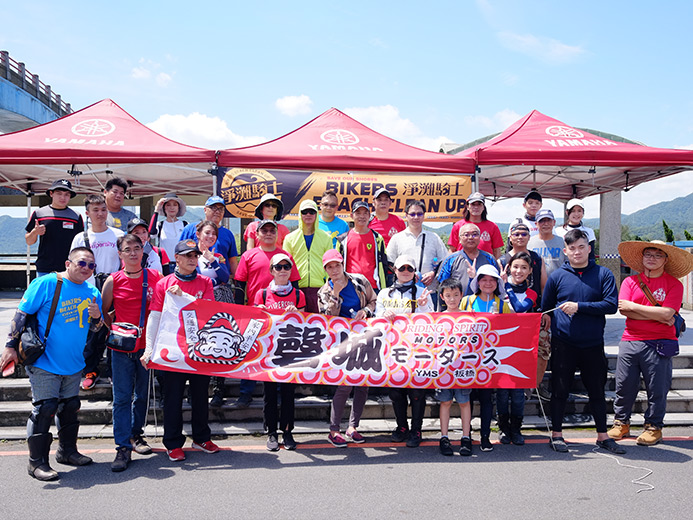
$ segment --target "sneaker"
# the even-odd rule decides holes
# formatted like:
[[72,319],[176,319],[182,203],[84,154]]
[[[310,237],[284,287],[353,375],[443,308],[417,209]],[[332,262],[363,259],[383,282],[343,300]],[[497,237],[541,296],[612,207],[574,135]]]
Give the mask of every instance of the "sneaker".
[[116,456],[114,460],[111,464],[111,471],[115,472],[119,472],[124,471],[127,467],[131,459],[131,449],[127,447],[119,447],[117,450]]
[[296,449],[297,445],[296,441],[295,441],[291,432],[288,431],[283,433],[282,440],[282,445],[283,443],[285,449],[291,451]]
[[498,439],[501,444],[506,444],[506,445],[511,443],[511,438],[510,433],[502,430],[499,433]]
[[167,450],[167,454],[169,458],[169,460],[176,462],[184,461],[186,457],[184,452],[182,448],[176,448],[171,450]]
[[279,449],[278,437],[276,432],[272,433],[270,433],[267,440],[266,447],[268,451],[278,451]]
[[408,428],[404,427],[398,427],[391,433],[391,441],[397,443],[406,441],[409,437],[410,433]]
[[550,446],[553,451],[561,453],[565,453],[569,451],[566,443],[563,437],[552,437],[550,441]]
[[152,449],[147,442],[142,436],[139,435],[131,439],[132,446],[135,452],[142,455],[147,455],[152,453]]
[[345,448],[349,445],[347,441],[339,432],[335,433],[331,432],[328,436],[328,441],[334,446],[340,448]]
[[210,440],[205,442],[200,443],[192,442],[192,448],[210,454],[216,453],[220,451],[220,448],[213,442]]
[[421,431],[417,430],[416,431],[412,430],[406,442],[406,446],[412,448],[418,447],[420,444],[422,439],[422,435]]
[[609,437],[615,440],[619,440],[629,436],[630,432],[630,424],[615,419],[612,428],[607,432]]
[[212,408],[218,408],[222,407],[224,403],[224,399],[220,393],[214,393],[208,405]]
[[357,431],[355,429],[351,434],[347,433],[345,433],[345,437],[347,441],[349,441],[353,442],[357,444],[364,443],[366,439]]
[[452,456],[454,453],[452,448],[451,443],[448,437],[441,437],[441,438],[439,442],[439,449],[441,454],[445,456]]
[[470,437],[463,437],[460,442],[460,446],[459,453],[462,456],[472,456],[472,441]]
[[662,429],[653,425],[649,423],[645,423],[645,428],[642,434],[636,438],[636,442],[638,445],[645,446],[650,446],[658,444],[662,439]]
[[626,450],[621,446],[616,443],[614,439],[610,438],[606,438],[608,439],[602,441],[598,440],[596,443],[597,446],[610,452],[616,454],[625,454]]
[[80,385],[81,389],[86,391],[94,388],[96,384],[99,379],[99,374],[96,372],[91,372],[86,374],[85,378],[81,381]]
[[481,451],[488,452],[493,451],[493,446],[490,440],[489,436],[481,436],[480,443],[480,447]]
[[250,405],[252,401],[252,396],[241,395],[235,402],[231,404],[231,408],[238,409],[247,409]]

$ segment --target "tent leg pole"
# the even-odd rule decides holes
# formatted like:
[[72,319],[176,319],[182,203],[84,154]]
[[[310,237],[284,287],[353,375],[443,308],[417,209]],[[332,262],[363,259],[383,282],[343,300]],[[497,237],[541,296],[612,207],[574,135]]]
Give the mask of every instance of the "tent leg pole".
[[[26,257],[26,287],[28,288],[30,283],[31,267],[31,246],[27,244]],[[29,185],[27,196],[27,223],[31,216],[31,186]]]

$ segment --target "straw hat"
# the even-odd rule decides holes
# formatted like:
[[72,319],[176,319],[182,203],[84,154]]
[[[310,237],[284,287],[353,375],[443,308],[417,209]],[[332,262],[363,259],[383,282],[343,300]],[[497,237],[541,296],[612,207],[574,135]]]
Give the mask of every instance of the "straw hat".
[[185,214],[187,210],[186,203],[174,193],[168,193],[157,202],[156,207],[156,211],[160,216],[165,218],[166,216],[164,208],[165,204],[170,201],[177,201],[179,209],[177,217],[181,217]]
[[645,249],[650,248],[655,248],[660,250],[667,254],[668,260],[664,267],[665,272],[678,279],[684,277],[693,270],[693,254],[687,252],[677,247],[669,245],[659,240],[649,242],[637,241],[628,241],[620,243],[618,247],[619,254],[623,260],[630,268],[639,273],[642,273],[644,269],[642,256]]

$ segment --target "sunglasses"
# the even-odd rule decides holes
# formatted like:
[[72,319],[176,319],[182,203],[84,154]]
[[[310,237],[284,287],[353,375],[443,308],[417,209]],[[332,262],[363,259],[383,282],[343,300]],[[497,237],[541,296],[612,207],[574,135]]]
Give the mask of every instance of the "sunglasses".
[[316,215],[317,213],[317,211],[312,209],[305,209],[307,210],[302,210],[301,213],[303,215]]
[[272,266],[276,271],[287,270],[285,271],[290,271],[292,268],[292,266],[288,264],[276,264]]
[[513,237],[527,237],[529,234],[526,232],[517,232],[512,234]]
[[337,204],[335,203],[323,203],[325,202],[321,203],[321,206],[329,208],[336,208],[337,206]]
[[407,266],[402,266],[397,269],[400,272],[405,272],[405,271],[409,272],[413,272],[416,270],[411,266],[405,265]]
[[417,213],[408,213],[408,217],[409,216],[413,218],[419,218],[424,216],[424,214],[423,212],[419,212]]
[[274,203],[264,203],[264,206],[273,208],[277,209],[279,208],[278,204]]
[[81,268],[85,268],[85,267],[91,270],[94,270],[96,266],[96,263],[92,262],[87,262],[83,260],[81,260],[76,262],[72,262]]

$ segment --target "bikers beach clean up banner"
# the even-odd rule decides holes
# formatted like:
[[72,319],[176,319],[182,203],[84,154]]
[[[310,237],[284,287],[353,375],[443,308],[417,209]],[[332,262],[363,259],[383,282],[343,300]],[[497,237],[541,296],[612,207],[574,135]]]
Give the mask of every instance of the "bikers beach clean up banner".
[[275,313],[254,307],[191,299],[189,295],[177,296],[167,293],[150,367],[158,369],[255,380],[307,384],[423,388],[534,388],[536,384],[537,349],[541,314],[421,313],[400,315],[392,322],[384,318],[353,319],[300,312]]
[[264,193],[272,193],[282,200],[284,207],[284,218],[290,217],[297,218],[300,202],[306,198],[319,202],[324,190],[335,190],[338,199],[337,216],[348,217],[353,203],[359,199],[371,203],[375,192],[381,188],[386,188],[391,194],[393,201],[391,211],[401,215],[410,200],[423,200],[426,205],[426,221],[455,222],[463,218],[466,200],[471,191],[471,181],[469,175],[410,174],[354,172],[337,171],[333,172],[319,172],[284,170],[271,170],[236,168],[228,169],[220,168],[217,175],[218,194],[225,200],[227,210],[235,218],[254,218],[255,209]]

